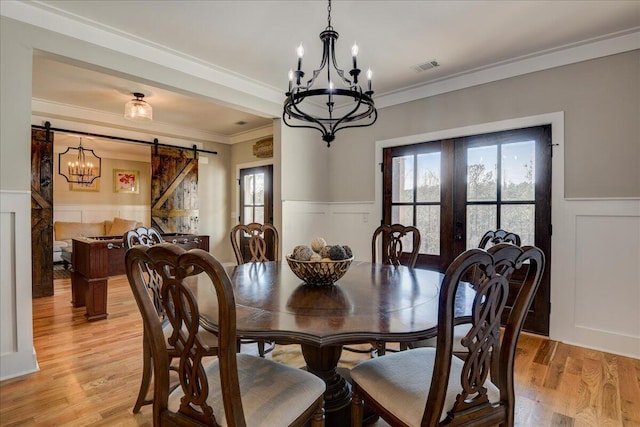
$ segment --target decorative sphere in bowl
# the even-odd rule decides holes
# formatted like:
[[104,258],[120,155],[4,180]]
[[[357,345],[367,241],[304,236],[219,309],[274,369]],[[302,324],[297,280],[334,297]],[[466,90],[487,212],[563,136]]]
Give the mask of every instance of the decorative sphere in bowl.
[[331,285],[345,275],[353,259],[353,257],[347,259],[339,260],[303,261],[294,259],[290,256],[286,256],[287,263],[295,275],[309,285],[318,286],[322,286]]

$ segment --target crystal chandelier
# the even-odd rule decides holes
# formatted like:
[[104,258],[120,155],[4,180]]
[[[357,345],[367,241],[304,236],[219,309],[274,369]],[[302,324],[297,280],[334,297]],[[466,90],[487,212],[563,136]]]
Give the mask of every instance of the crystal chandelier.
[[[68,182],[88,186],[101,176],[101,158],[95,154],[92,149],[85,149],[82,144],[82,138],[80,138],[80,142],[78,147],[68,147],[67,150],[58,155],[58,173],[63,176]],[[63,172],[63,164],[66,163],[66,172]]]
[[[328,147],[335,138],[335,133],[341,129],[370,126],[377,120],[377,114],[372,97],[371,81],[372,73],[370,68],[366,73],[367,81],[367,90],[363,91],[357,81],[361,71],[357,66],[358,45],[354,44],[351,51],[353,68],[349,71],[352,81],[345,77],[344,70],[338,68],[335,56],[335,43],[339,35],[331,25],[331,0],[328,0],[328,25],[320,34],[320,38],[323,44],[323,55],[319,68],[313,71],[312,77],[304,84],[302,80],[305,74],[301,69],[304,49],[301,43],[297,50],[298,57],[297,70],[289,70],[289,86],[284,104],[283,121],[287,126],[317,129],[322,133],[322,139],[326,142]],[[313,86],[321,72],[326,76],[326,86],[317,88]],[[321,115],[317,115],[311,112],[318,106],[313,102],[325,104],[327,110]],[[292,118],[307,123],[298,125]],[[335,87],[336,83],[344,87]]]

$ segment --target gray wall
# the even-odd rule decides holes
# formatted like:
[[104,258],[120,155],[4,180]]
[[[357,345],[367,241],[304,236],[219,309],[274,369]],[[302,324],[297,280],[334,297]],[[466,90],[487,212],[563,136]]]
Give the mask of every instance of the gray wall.
[[640,50],[628,52],[520,76],[381,109],[378,120],[372,127],[345,131],[338,134],[330,150],[331,197],[333,201],[374,201],[374,174],[377,169],[374,163],[375,141],[514,118],[561,111],[565,111],[565,198],[595,198],[640,197]]

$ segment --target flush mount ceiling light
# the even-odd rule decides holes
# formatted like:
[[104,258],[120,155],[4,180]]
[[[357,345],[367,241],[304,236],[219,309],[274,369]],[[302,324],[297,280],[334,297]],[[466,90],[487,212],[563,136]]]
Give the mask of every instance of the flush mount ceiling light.
[[[335,56],[335,43],[339,35],[331,25],[331,0],[328,0],[328,25],[320,34],[320,38],[323,44],[323,54],[319,68],[313,71],[312,77],[305,85],[301,82],[305,74],[301,69],[304,49],[301,43],[297,50],[298,57],[297,70],[289,70],[289,86],[284,104],[283,121],[287,126],[317,129],[322,133],[322,139],[326,142],[328,147],[335,138],[335,134],[338,130],[355,127],[363,127],[372,125],[377,119],[377,114],[372,97],[371,81],[372,73],[370,68],[366,74],[368,82],[367,90],[363,91],[358,82],[358,77],[361,71],[357,66],[358,45],[354,44],[351,51],[353,63],[353,67],[349,72],[353,80],[346,79],[343,69],[338,68]],[[326,77],[326,84],[322,87],[314,87],[317,78],[322,72]],[[318,103],[325,104],[326,110],[321,116],[313,113]],[[291,119],[296,119],[308,124],[298,124]],[[334,86],[335,82],[345,88]],[[341,114],[335,110],[336,105],[340,110]]]
[[132,93],[136,97],[125,104],[125,109],[124,114],[124,118],[129,120],[136,121],[152,121],[152,108],[149,103],[143,100],[145,95],[141,93]]
[[[80,142],[78,147],[68,147],[66,151],[58,154],[58,174],[64,176],[67,182],[88,186],[101,176],[101,158],[95,154],[92,149],[85,149],[82,144],[82,139],[80,136]],[[63,172],[63,166],[65,163],[67,166],[66,172]]]

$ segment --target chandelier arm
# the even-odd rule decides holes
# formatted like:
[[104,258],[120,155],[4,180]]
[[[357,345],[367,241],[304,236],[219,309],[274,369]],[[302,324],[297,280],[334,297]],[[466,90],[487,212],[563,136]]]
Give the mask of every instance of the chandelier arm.
[[318,129],[324,135],[329,134],[327,127],[322,123],[321,119],[318,119],[308,114],[303,111],[296,105],[300,102],[291,104],[296,113],[294,116],[302,117],[302,120],[314,123],[318,125],[318,127],[312,126],[298,125],[292,127],[309,127],[314,129]]
[[373,121],[362,124],[351,124],[343,126],[340,127],[333,130],[333,134],[334,134],[341,130],[349,128],[353,128],[366,127],[373,125],[377,120],[378,115],[377,110],[374,109],[372,113],[369,115],[373,115],[374,116]]
[[362,104],[362,93],[358,92],[359,96],[357,98],[357,103],[356,103],[354,108],[346,114],[345,114],[339,119],[334,123],[333,123],[331,127],[335,134],[335,130],[339,125],[346,120],[347,122],[358,119],[356,118],[358,116],[352,116],[360,107]]
[[303,89],[307,90],[311,88],[315,81],[318,76],[323,70],[328,63],[329,53],[330,52],[329,47],[329,37],[322,39],[322,35],[326,32],[321,33],[321,38],[323,42],[323,51],[321,63],[318,69],[315,69],[312,74],[312,77],[307,81],[307,85],[303,87],[299,85],[299,89]]
[[[363,100],[366,95],[365,95],[360,92],[360,96],[358,98],[358,102],[354,108],[331,125],[331,130],[334,135],[340,130],[350,128],[371,126],[377,119],[377,111],[374,107],[372,101],[368,98],[364,103],[368,106],[368,110],[356,115],[353,115],[360,107],[363,104]],[[354,125],[346,123],[349,123],[360,120],[372,115],[375,113],[375,117],[371,123]]]
[[334,44],[332,44],[331,47],[331,60],[334,68],[336,72],[340,77],[341,78],[344,85],[350,88],[352,88],[352,82],[344,76],[344,70],[343,70],[338,67],[335,55],[335,51]]
[[291,124],[287,121],[286,117],[287,113],[283,113],[283,119],[287,125],[288,126],[294,128],[307,128],[317,130],[319,131],[324,135],[330,134],[329,133],[323,125],[315,121],[309,122],[311,123],[315,123],[318,125],[316,126],[311,125],[295,124]]

